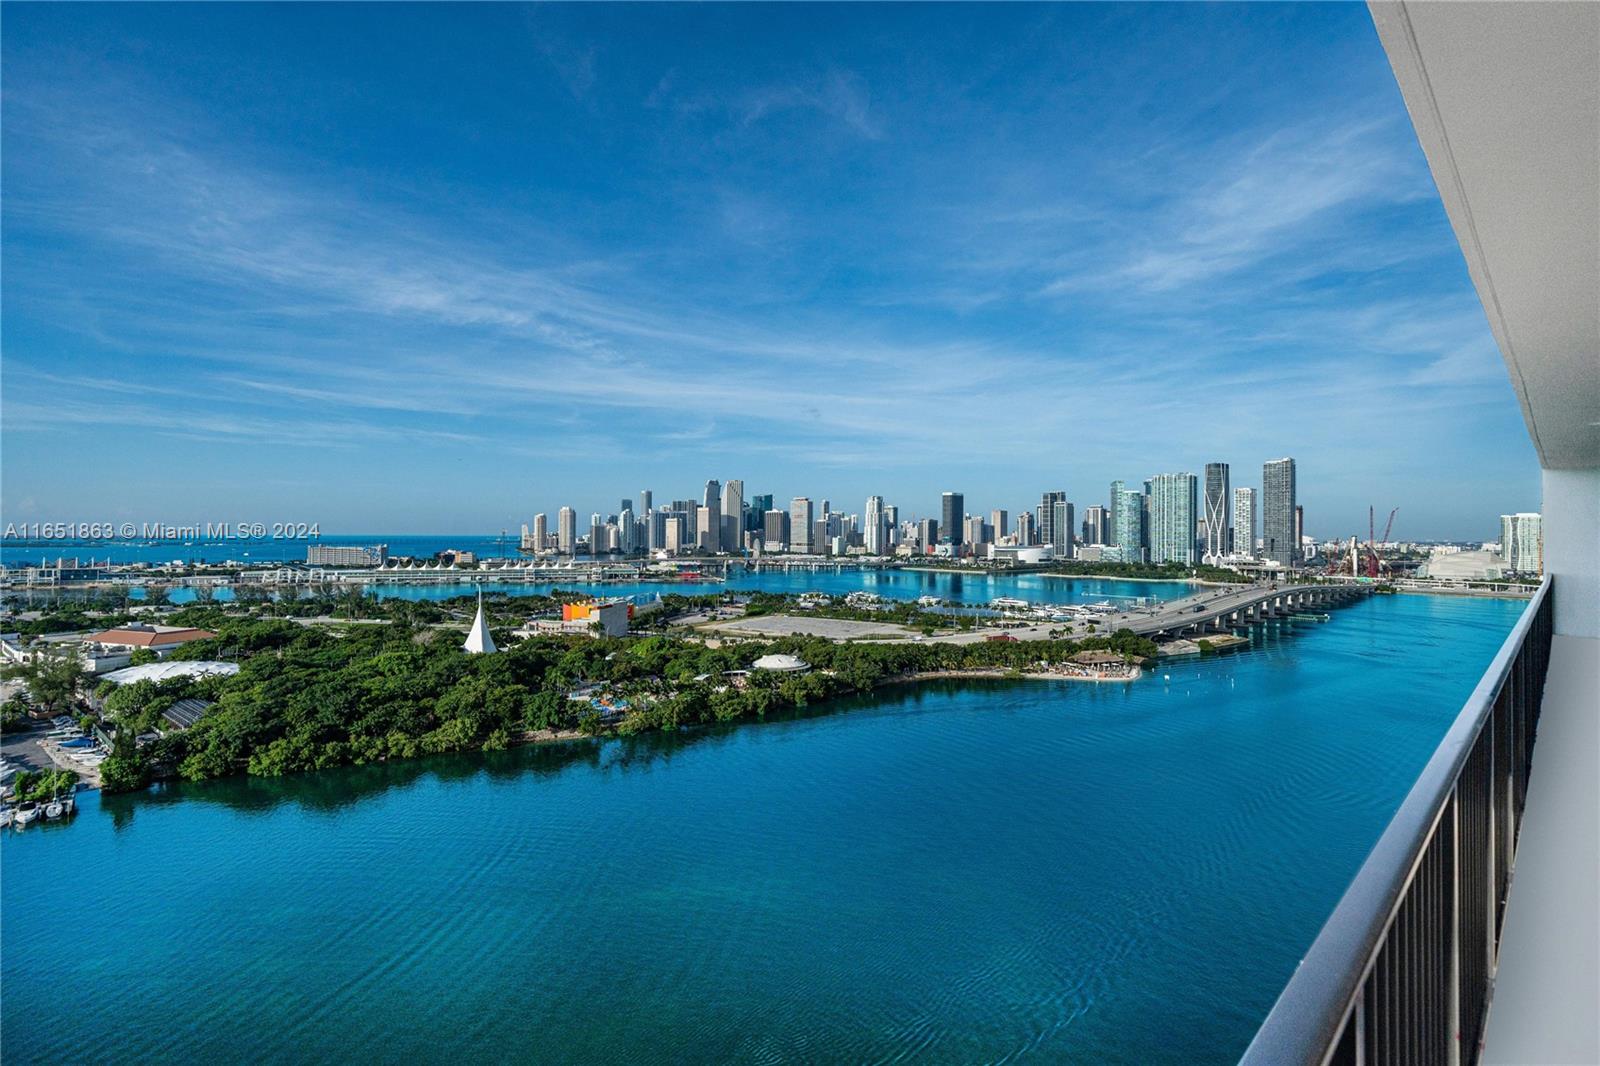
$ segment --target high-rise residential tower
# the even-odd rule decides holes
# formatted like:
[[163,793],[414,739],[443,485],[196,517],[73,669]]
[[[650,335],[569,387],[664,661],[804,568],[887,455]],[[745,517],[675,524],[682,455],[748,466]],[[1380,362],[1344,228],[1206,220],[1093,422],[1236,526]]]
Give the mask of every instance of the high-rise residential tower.
[[1126,562],[1145,562],[1145,534],[1146,496],[1137,490],[1120,489],[1117,496],[1116,519],[1116,544],[1119,559]]
[[1124,480],[1114,480],[1110,485],[1109,515],[1108,522],[1110,529],[1110,536],[1106,544],[1113,545],[1120,544],[1119,531],[1122,527],[1120,516],[1121,502],[1123,494],[1126,488]]
[[652,491],[648,489],[640,490],[639,501],[639,514],[644,515],[649,514],[653,507],[653,495]]
[[1054,559],[1071,559],[1074,555],[1075,508],[1073,504],[1065,499],[1064,494],[1052,504],[1051,538],[1049,542],[1052,546]]
[[880,496],[871,496],[866,501],[864,513],[864,545],[868,553],[874,555],[884,554],[887,548],[887,534],[888,524],[886,520],[884,498]]
[[1230,552],[1237,555],[1253,558],[1256,550],[1256,491],[1248,487],[1240,487],[1233,490],[1233,524],[1230,531]]
[[1227,463],[1214,462],[1206,464],[1204,471],[1205,480],[1204,503],[1205,542],[1204,553],[1207,557],[1221,557],[1228,553],[1228,530],[1232,523],[1231,515],[1230,469]]
[[1085,509],[1082,531],[1082,540],[1085,545],[1105,545],[1109,543],[1109,523],[1110,513],[1107,508],[1099,505],[1091,505]]
[[992,536],[997,543],[1007,536],[1009,529],[1009,514],[1007,510],[1001,509],[996,509],[991,511],[990,524],[992,528]]
[[561,554],[570,555],[574,554],[577,540],[575,511],[570,506],[564,506],[559,509],[557,517],[557,530],[558,550]]
[[546,551],[548,532],[548,522],[547,515],[541,512],[535,516],[532,524],[531,545],[534,551],[541,552]]
[[1056,505],[1066,499],[1065,491],[1047,491],[1042,494],[1036,517],[1036,533],[1038,544],[1055,544],[1054,522]]
[[631,554],[639,548],[634,539],[635,525],[633,510],[629,507],[625,507],[619,513],[617,522],[618,538],[618,548],[625,555]]
[[1191,565],[1195,562],[1197,477],[1191,473],[1159,474],[1150,480],[1150,562],[1155,563],[1176,562]]
[[1017,516],[1016,527],[1017,543],[1024,546],[1036,543],[1035,515],[1031,512],[1023,509]]
[[1502,531],[1501,546],[1501,555],[1509,569],[1525,574],[1542,574],[1544,569],[1542,522],[1542,515],[1538,513],[1518,513],[1501,516]]
[[1295,537],[1296,475],[1294,458],[1285,458],[1265,462],[1263,469],[1261,509],[1262,529],[1262,558],[1287,567],[1296,565],[1299,557],[1299,544]]

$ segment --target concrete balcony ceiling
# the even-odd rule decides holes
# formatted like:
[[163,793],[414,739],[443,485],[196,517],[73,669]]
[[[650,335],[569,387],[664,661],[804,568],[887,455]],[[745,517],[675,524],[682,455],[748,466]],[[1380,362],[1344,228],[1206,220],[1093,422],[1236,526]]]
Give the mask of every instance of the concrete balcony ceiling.
[[1375,2],[1368,5],[1510,375],[1539,458],[1545,470],[1600,469],[1600,129],[1600,4],[1589,2],[1496,2]]

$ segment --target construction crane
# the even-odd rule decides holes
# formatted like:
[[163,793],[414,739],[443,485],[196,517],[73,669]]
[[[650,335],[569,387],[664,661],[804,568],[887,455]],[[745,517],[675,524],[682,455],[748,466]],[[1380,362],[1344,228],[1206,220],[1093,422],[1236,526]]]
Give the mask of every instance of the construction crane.
[[1387,520],[1382,540],[1377,539],[1375,533],[1375,509],[1369,506],[1369,540],[1367,545],[1366,576],[1375,580],[1380,576],[1381,562],[1378,551],[1378,544],[1388,542],[1395,517],[1398,511],[1397,507],[1392,510]]

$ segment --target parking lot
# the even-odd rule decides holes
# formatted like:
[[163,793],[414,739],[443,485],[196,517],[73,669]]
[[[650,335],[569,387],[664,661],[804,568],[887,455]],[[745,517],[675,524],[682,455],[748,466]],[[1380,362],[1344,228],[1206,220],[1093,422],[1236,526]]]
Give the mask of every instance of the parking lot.
[[911,635],[913,631],[898,624],[778,614],[740,619],[707,627],[717,633],[757,637],[777,637],[799,635],[822,637],[833,640],[844,640],[886,636],[903,637]]

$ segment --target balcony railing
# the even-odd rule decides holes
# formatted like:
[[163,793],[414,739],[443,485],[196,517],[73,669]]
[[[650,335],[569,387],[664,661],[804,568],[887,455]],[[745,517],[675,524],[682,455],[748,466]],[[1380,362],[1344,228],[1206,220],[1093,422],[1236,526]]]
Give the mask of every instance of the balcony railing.
[[1477,1061],[1489,1001],[1552,639],[1552,582],[1546,578],[1304,958],[1240,1062],[1249,1066],[1297,1064],[1471,1064]]

